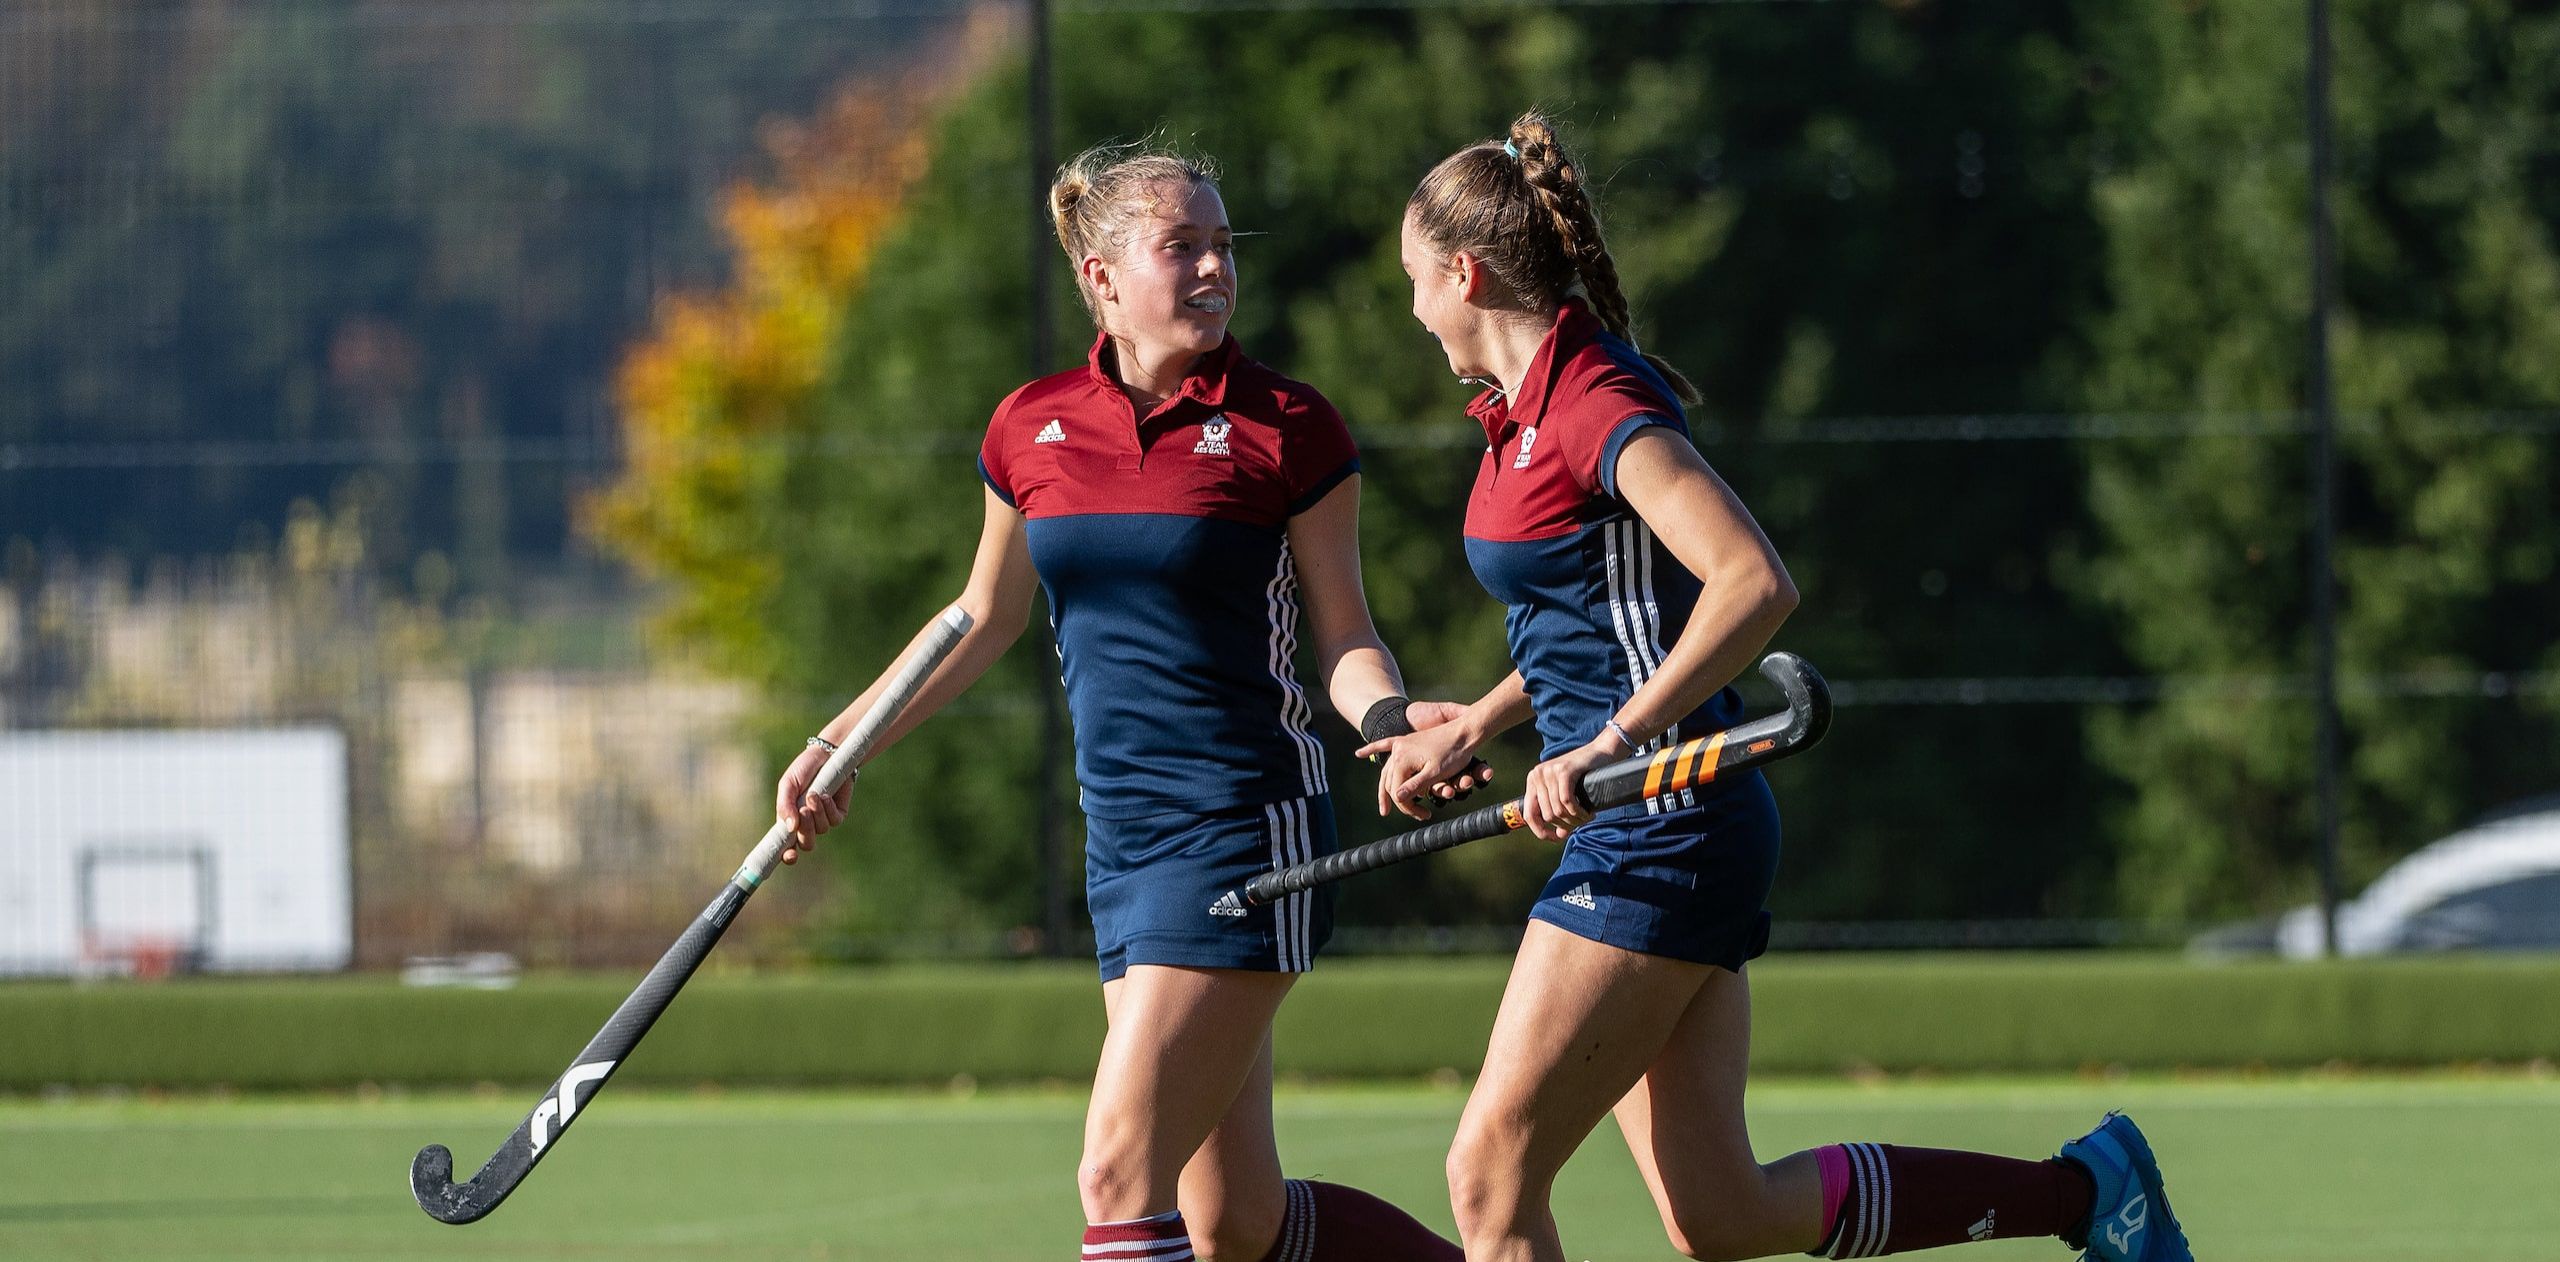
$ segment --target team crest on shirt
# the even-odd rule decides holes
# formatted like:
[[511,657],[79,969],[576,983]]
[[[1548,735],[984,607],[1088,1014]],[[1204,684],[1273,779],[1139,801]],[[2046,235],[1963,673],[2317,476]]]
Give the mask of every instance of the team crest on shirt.
[[1517,455],[1512,465],[1513,469],[1523,469],[1529,466],[1533,445],[1538,434],[1537,426],[1523,427]]
[[1199,442],[1193,447],[1194,454],[1231,455],[1228,439],[1234,425],[1222,413],[1213,416],[1203,423]]

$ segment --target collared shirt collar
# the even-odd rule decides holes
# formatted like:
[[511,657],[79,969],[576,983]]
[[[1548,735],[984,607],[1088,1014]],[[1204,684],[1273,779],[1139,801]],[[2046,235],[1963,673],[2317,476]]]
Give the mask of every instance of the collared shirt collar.
[[[1203,355],[1183,381],[1174,398],[1191,399],[1211,408],[1223,407],[1230,373],[1242,354],[1234,335],[1227,334],[1219,347]],[[1088,375],[1097,386],[1117,395],[1123,383],[1113,373],[1115,358],[1109,334],[1100,333],[1088,354]]]
[[1467,412],[1485,428],[1488,444],[1500,443],[1505,428],[1512,423],[1535,425],[1542,421],[1558,371],[1604,330],[1582,298],[1568,298],[1559,308],[1553,325],[1530,362],[1517,397],[1506,397],[1498,388],[1486,390],[1471,403]]

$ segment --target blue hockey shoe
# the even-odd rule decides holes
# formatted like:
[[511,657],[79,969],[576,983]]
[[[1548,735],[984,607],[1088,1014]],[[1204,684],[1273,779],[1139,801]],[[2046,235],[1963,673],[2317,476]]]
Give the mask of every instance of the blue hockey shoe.
[[2145,1137],[2129,1116],[2112,1112],[2088,1134],[2063,1146],[2058,1156],[2081,1165],[2092,1178],[2096,1191],[2085,1239],[2067,1242],[2082,1248],[2081,1262],[2192,1262],[2194,1256],[2167,1201],[2157,1162]]

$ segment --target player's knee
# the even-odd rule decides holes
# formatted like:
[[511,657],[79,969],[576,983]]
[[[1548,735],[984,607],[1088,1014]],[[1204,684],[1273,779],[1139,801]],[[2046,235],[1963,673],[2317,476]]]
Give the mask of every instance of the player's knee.
[[1476,1236],[1510,1221],[1522,1197],[1527,1174],[1524,1164],[1525,1139],[1504,1127],[1470,1123],[1462,1126],[1447,1156],[1446,1169],[1453,1213],[1462,1237]]
[[1143,1216],[1151,1188],[1148,1167],[1142,1152],[1089,1147],[1078,1168],[1078,1190],[1088,1221],[1115,1221]]

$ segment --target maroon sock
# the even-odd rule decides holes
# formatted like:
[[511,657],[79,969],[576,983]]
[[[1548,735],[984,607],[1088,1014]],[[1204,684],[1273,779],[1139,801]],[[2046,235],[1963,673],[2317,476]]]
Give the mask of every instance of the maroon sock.
[[1191,1262],[1195,1257],[1182,1215],[1176,1210],[1137,1220],[1088,1224],[1083,1235],[1082,1262]]
[[1824,1243],[1813,1255],[1835,1259],[1878,1256],[1993,1238],[2060,1236],[2079,1227],[2090,1211],[2095,1189],[2085,1170],[2063,1160],[2029,1161],[1969,1152],[1855,1143],[1817,1150],[1824,1177],[1826,1204],[1837,1206]]
[[1262,1262],[1463,1262],[1463,1251],[1385,1200],[1354,1188],[1309,1180],[1288,1179],[1286,1211],[1280,1235]]

